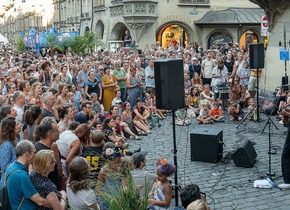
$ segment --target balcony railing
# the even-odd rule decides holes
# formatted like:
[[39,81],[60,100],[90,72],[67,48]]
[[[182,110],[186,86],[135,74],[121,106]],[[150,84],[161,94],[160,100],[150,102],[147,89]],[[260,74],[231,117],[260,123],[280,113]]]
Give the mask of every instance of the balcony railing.
[[179,3],[182,4],[209,4],[210,2],[210,0],[179,0]]
[[121,4],[123,3],[123,0],[112,0],[111,3],[112,5]]

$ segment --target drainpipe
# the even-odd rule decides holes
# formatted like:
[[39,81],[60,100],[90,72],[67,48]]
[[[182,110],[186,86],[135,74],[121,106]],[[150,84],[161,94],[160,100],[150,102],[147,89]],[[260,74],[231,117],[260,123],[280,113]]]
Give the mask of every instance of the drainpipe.
[[80,24],[79,31],[79,35],[81,35],[81,31],[82,21],[82,13],[83,15],[82,6],[82,0],[80,2]]
[[91,30],[93,33],[93,29],[92,31],[93,27],[94,13],[94,0],[92,0],[92,8],[91,21]]

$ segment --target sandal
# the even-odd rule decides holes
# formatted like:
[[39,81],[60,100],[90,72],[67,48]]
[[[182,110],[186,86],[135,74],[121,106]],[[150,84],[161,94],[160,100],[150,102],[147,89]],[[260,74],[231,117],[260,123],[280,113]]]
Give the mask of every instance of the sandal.
[[141,140],[142,138],[136,135],[130,137],[132,138],[130,139],[135,140]]

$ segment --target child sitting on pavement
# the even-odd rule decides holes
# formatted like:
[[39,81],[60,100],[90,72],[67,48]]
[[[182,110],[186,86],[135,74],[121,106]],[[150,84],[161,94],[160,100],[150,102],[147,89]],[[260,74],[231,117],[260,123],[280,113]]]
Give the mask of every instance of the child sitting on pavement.
[[201,123],[206,124],[213,123],[212,118],[209,112],[209,106],[206,102],[205,104],[203,104],[201,109],[200,112],[199,116],[197,118],[198,123],[201,124]]
[[255,102],[253,98],[251,98],[250,100],[249,98],[248,105],[248,112],[247,110],[248,114],[247,119],[250,120],[257,121],[257,110],[255,106]]
[[222,111],[220,107],[218,102],[214,102],[213,104],[213,108],[211,109],[210,114],[212,118],[213,121],[218,122],[224,122],[224,116],[222,115]]
[[191,124],[191,122],[187,117],[187,111],[183,108],[181,109],[180,109],[175,113],[177,118],[176,122],[175,123],[176,125],[180,125],[181,126],[185,125],[187,126]]
[[232,101],[231,100],[230,105],[228,110],[228,114],[232,116],[231,117],[230,121],[239,120],[237,121],[242,121],[243,117],[244,117],[244,113],[240,105],[235,103],[236,102]]

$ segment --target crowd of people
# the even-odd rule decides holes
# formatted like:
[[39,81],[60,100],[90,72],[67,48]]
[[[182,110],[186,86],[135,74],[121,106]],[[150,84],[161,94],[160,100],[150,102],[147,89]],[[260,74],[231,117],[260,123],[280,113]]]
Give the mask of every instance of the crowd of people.
[[[150,209],[170,209],[172,195],[168,177],[174,173],[175,167],[162,158],[157,160],[157,175],[151,174],[142,169],[146,166],[146,152],[139,150],[131,151],[126,139],[140,140],[153,132],[153,117],[163,121],[170,112],[156,108],[154,65],[155,59],[174,58],[183,59],[185,101],[186,107],[176,111],[176,125],[189,125],[195,118],[198,123],[209,124],[216,122],[223,122],[226,114],[231,116],[230,121],[243,120],[245,109],[255,109],[255,84],[259,71],[249,69],[248,51],[239,50],[236,45],[226,45],[221,49],[212,49],[205,51],[196,44],[189,44],[185,47],[169,45],[168,49],[163,49],[158,42],[136,52],[125,48],[119,48],[115,53],[105,49],[91,54],[76,55],[69,49],[64,54],[56,51],[35,56],[28,52],[0,51],[0,78],[0,113],[1,121],[0,130],[1,188],[6,181],[10,201],[13,209],[65,209],[68,204],[74,209],[112,209],[110,200],[115,193],[128,186],[131,178],[134,182],[140,198],[147,197]],[[248,120],[256,120],[256,109],[248,116]],[[208,209],[205,203],[199,199],[203,207],[194,209]],[[223,113],[225,107],[229,108],[227,113]]]

